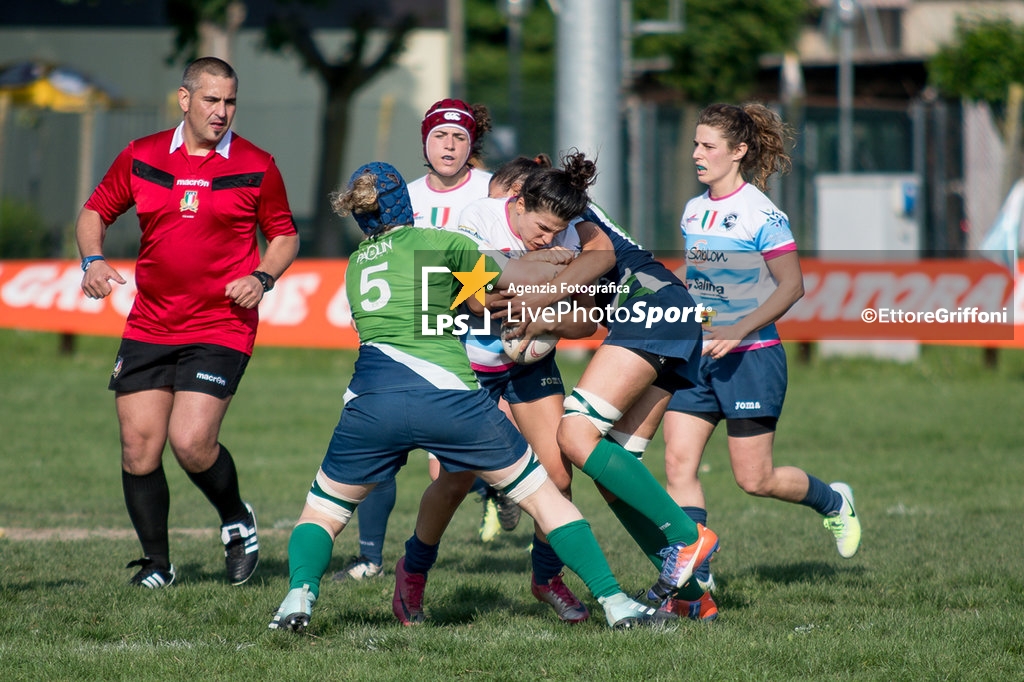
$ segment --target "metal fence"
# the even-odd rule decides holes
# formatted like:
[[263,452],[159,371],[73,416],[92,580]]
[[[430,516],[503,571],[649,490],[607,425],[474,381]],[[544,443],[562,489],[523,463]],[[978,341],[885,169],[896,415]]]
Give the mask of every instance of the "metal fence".
[[[917,100],[902,108],[857,108],[854,114],[854,172],[916,173],[921,179],[921,255],[959,253],[976,245],[989,226],[1003,200],[1000,179],[1004,153],[990,113],[954,102]],[[641,244],[657,252],[680,248],[679,217],[684,203],[705,188],[697,182],[690,157],[697,108],[670,103],[628,102],[622,133],[627,142],[625,208],[619,219]],[[0,161],[0,198],[29,205],[52,233],[53,253],[38,255],[68,256],[70,230],[84,197],[78,196],[82,128],[79,115],[14,109],[3,127],[3,157]],[[834,108],[809,107],[784,111],[784,119],[797,130],[792,174],[772,178],[771,197],[788,215],[802,252],[812,254],[815,250],[817,202],[814,180],[818,174],[837,172],[838,114]],[[93,187],[127,141],[174,124],[166,111],[153,106],[97,112],[93,158],[89,165]],[[138,235],[133,230],[113,230],[108,243],[112,256],[133,257]],[[301,166],[289,172],[289,184],[302,191],[312,175],[312,158],[307,172]],[[20,228],[0,222],[0,232]],[[262,115],[250,108],[246,117]],[[121,218],[134,224],[134,215]]]
[[[1000,146],[991,134],[983,135],[990,145],[969,157],[964,142],[966,130],[991,131],[991,121],[976,121],[966,127],[960,103],[939,100],[911,102],[906,108],[859,108],[854,111],[853,173],[913,173],[921,178],[920,236],[921,256],[959,254],[977,243],[977,234],[986,232],[1002,198],[993,174],[998,175]],[[627,174],[629,215],[624,224],[645,247],[660,251],[680,248],[679,217],[686,200],[706,189],[696,181],[691,155],[697,108],[663,103],[631,103],[627,117],[627,135],[631,141]],[[791,174],[771,178],[770,197],[788,214],[801,251],[810,254],[816,251],[817,218],[816,175],[838,172],[838,111],[833,107],[803,107],[780,112],[796,133]],[[968,220],[968,201],[975,201],[980,209],[974,221]],[[968,177],[979,186],[975,192],[965,193]]]
[[[50,252],[38,256],[61,257],[74,256],[72,228],[84,199],[79,190],[82,169],[86,167],[92,178],[84,186],[93,187],[128,141],[169,125],[164,113],[153,108],[137,108],[97,112],[92,132],[93,138],[91,159],[81,162],[82,138],[89,131],[82,126],[83,115],[15,107],[0,134],[4,135],[0,196],[6,201],[28,207],[50,233],[46,241]],[[137,250],[137,231],[121,231],[129,234],[110,233],[110,256],[132,256]],[[0,223],[0,231],[23,230],[23,225]]]

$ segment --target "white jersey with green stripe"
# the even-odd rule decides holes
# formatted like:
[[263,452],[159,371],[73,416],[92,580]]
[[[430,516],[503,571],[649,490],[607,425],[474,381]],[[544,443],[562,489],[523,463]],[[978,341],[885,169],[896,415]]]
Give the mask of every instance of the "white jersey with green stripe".
[[[410,390],[427,385],[442,389],[474,390],[480,387],[460,339],[450,329],[439,329],[437,319],[457,314],[450,307],[462,289],[462,282],[450,273],[473,271],[483,254],[486,272],[499,273],[505,258],[491,251],[489,246],[462,232],[405,226],[366,240],[351,254],[346,274],[346,292],[360,340],[360,351],[348,394]],[[424,292],[424,281],[430,283]]]

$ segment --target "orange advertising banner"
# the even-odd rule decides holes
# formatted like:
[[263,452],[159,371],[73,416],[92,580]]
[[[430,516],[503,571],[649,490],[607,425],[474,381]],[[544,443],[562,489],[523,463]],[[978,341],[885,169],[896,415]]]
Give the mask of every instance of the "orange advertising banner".
[[985,346],[1024,346],[1024,301],[1011,273],[1005,268],[991,261],[979,259],[925,259],[913,261],[865,262],[801,258],[805,290],[804,297],[777,323],[782,339],[798,341],[835,340],[903,340]]
[[[828,339],[899,339],[981,346],[1024,347],[1024,298],[1007,270],[990,261],[957,259],[865,263],[802,258],[806,296],[779,321],[779,332],[784,340],[809,341]],[[90,300],[80,289],[82,273],[77,261],[62,260],[0,261],[0,327],[29,330],[119,337],[135,294],[133,261],[115,260],[111,263],[129,280],[125,286],[115,286],[113,294],[102,300]],[[257,345],[332,348],[356,348],[358,342],[344,288],[345,259],[302,259],[295,262],[261,304]],[[586,340],[567,345],[594,345],[594,340]]]
[[[112,260],[111,264],[129,281],[125,286],[115,285],[111,295],[101,300],[90,299],[81,291],[82,272],[77,261],[50,260],[46,261],[0,261],[0,327],[106,336],[120,336],[136,292],[134,284],[134,261]],[[354,348],[358,346],[358,336],[351,324],[351,313],[344,290],[345,260],[309,260],[296,261],[260,305],[260,324],[257,339],[259,345],[335,348]]]

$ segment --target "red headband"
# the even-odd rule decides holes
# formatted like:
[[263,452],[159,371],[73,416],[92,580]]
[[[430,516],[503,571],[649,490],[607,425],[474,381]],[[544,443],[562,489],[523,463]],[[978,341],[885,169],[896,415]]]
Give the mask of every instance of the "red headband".
[[455,99],[445,99],[435,103],[428,110],[421,124],[421,132],[424,145],[431,132],[438,127],[456,127],[465,131],[469,135],[471,145],[476,141],[476,122],[471,109],[465,102]]

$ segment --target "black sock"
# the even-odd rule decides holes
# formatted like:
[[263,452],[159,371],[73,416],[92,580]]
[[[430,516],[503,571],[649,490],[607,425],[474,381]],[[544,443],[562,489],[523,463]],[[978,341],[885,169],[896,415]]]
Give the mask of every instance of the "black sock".
[[150,558],[158,568],[166,569],[170,566],[169,557],[168,520],[170,499],[167,481],[161,464],[153,473],[139,476],[122,471],[122,485],[126,505],[130,519],[142,546],[144,555]]
[[704,508],[692,506],[681,506],[681,509],[697,524],[707,526],[707,512]]
[[205,471],[196,473],[186,472],[193,483],[201,490],[217,511],[223,524],[246,520],[248,512],[240,496],[238,479],[236,468],[230,453],[223,445],[219,445],[219,454],[213,465]]

